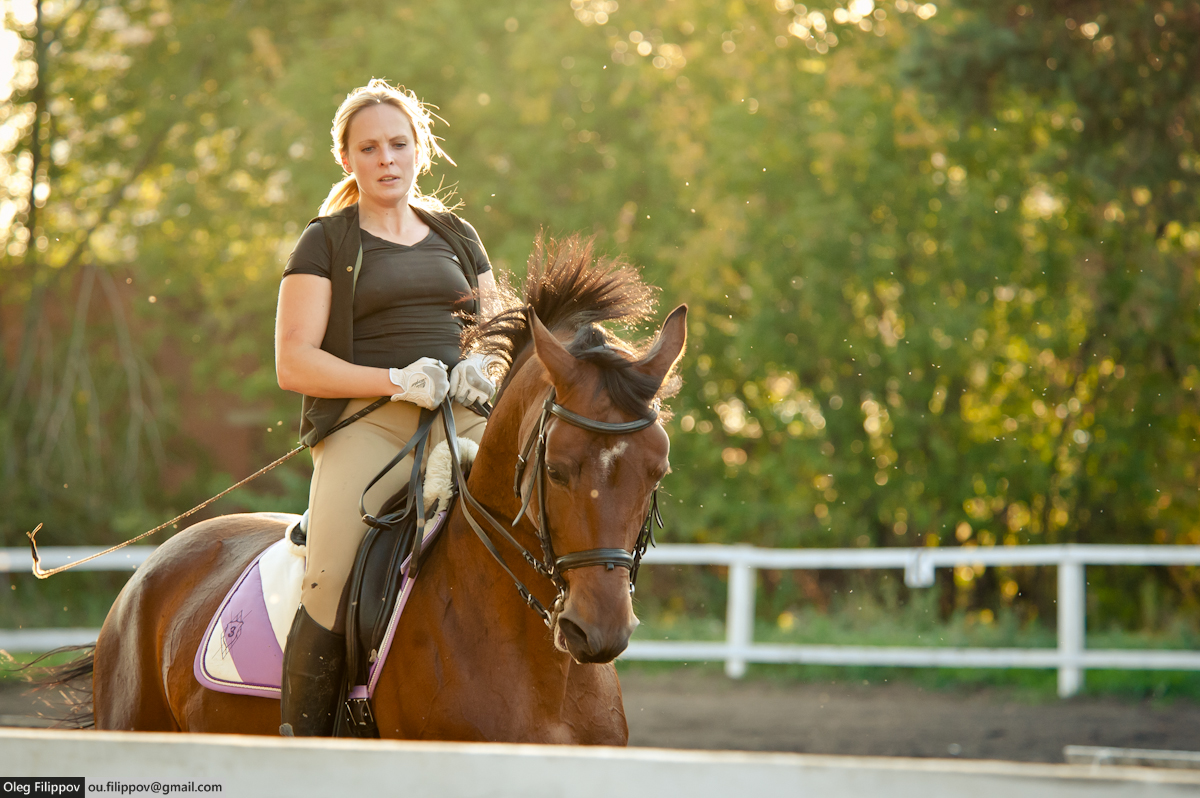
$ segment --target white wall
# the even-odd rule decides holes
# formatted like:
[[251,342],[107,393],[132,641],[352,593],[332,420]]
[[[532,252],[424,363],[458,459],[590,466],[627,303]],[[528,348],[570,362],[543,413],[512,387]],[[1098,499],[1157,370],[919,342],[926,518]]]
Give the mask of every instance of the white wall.
[[922,798],[1123,798],[1127,796],[1194,796],[1200,788],[1200,772],[974,761],[571,747],[332,740],[287,740],[280,738],[0,729],[0,776],[84,776],[91,794],[110,779],[125,782],[219,783],[224,796],[417,796],[620,798],[783,796]]

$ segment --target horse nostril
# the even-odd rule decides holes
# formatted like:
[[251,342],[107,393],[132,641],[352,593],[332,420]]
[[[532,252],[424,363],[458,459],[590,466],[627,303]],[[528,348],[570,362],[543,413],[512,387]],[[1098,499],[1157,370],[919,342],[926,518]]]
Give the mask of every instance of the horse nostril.
[[568,648],[575,651],[585,652],[588,651],[588,639],[587,635],[579,625],[568,619],[560,616],[558,624],[560,629],[569,645]]
[[560,615],[558,623],[558,632],[561,636],[560,640],[572,657],[579,663],[603,663],[610,662],[626,649],[630,635],[637,624],[636,618],[627,629],[605,631],[604,629],[583,625]]

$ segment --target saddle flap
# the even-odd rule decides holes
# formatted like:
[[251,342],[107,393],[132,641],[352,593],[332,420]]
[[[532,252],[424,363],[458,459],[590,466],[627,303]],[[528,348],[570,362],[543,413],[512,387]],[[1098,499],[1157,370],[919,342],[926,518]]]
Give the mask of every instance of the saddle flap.
[[[348,661],[356,664],[357,673],[349,674],[355,684],[367,684],[373,666],[381,659],[380,652],[392,611],[409,581],[410,558],[403,556],[411,547],[417,524],[416,513],[410,513],[395,524],[390,524],[365,539],[356,564],[362,566],[362,574],[352,574],[350,585],[361,584],[358,596],[350,596],[346,624],[354,624],[354,633],[347,636],[348,641],[357,640],[357,651],[348,652]],[[432,533],[445,516],[439,516],[428,521],[422,553],[426,553],[433,541]]]
[[[348,643],[357,640],[357,651],[348,652],[348,660],[358,670],[356,684],[365,684],[380,654],[387,631],[386,623],[405,586],[409,565],[407,559],[401,560],[412,548],[413,539],[416,534],[417,514],[406,507],[410,494],[406,489],[398,492],[385,502],[377,517],[399,519],[369,533],[364,540],[349,581],[350,586],[360,585],[357,595],[350,595],[347,616]],[[437,513],[438,517],[427,520],[425,535],[432,537],[456,497],[448,445],[442,440],[427,457],[422,494],[426,509]],[[457,440],[464,469],[468,469],[478,450],[478,444],[461,436]],[[431,540],[426,538],[417,565],[426,555]]]

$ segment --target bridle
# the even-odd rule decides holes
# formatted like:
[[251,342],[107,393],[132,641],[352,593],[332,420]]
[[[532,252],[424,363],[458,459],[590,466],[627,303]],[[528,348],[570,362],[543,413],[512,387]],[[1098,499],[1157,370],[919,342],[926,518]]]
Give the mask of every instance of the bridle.
[[[546,448],[549,423],[553,417],[586,431],[608,435],[623,435],[641,431],[657,423],[657,411],[651,408],[646,416],[630,422],[601,422],[577,414],[556,403],[556,392],[552,386],[546,399],[539,419],[527,438],[518,457],[514,478],[514,492],[522,501],[521,509],[510,525],[515,527],[527,510],[536,490],[538,497],[538,518],[535,526],[541,549],[541,559],[526,548],[468,492],[461,468],[449,398],[443,406],[442,413],[454,474],[463,503],[464,516],[487,549],[512,579],[523,600],[551,627],[566,598],[567,586],[563,573],[576,568],[603,565],[610,571],[619,566],[630,571],[630,592],[633,592],[641,560],[647,548],[653,544],[653,526],[664,527],[657,500],[657,486],[653,492],[648,511],[631,552],[617,548],[595,548],[556,556],[546,511]],[[557,592],[552,609],[547,609],[512,570],[472,513],[477,513],[491,529],[509,542],[536,572],[552,581]],[[528,469],[534,473],[529,493],[522,497],[522,485]]]

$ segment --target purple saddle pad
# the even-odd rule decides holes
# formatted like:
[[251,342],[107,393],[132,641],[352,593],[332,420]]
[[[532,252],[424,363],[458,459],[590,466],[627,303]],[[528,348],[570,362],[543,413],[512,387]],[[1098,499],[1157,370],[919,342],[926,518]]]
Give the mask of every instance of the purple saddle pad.
[[[242,573],[219,606],[207,629],[195,656],[194,674],[198,682],[206,688],[232,694],[279,698],[282,675],[283,648],[299,603],[304,570],[303,550],[285,538],[269,546]],[[390,648],[398,623],[415,581],[403,576],[399,597],[390,618],[377,660],[371,665],[368,684],[356,687],[352,695],[372,695]],[[442,528],[446,513],[439,513],[430,523],[423,544],[427,547]],[[408,559],[402,564],[402,571],[407,575]]]

